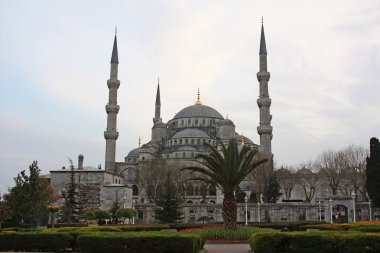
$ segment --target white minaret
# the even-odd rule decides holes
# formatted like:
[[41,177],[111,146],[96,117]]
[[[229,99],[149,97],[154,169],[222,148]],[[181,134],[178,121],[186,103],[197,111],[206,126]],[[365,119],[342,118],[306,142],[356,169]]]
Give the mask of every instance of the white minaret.
[[259,82],[259,98],[257,99],[257,103],[260,110],[260,123],[257,129],[258,133],[260,136],[260,149],[263,153],[268,155],[272,155],[271,147],[272,133],[273,129],[271,125],[272,115],[270,114],[270,110],[271,100],[269,96],[268,86],[268,82],[270,78],[270,74],[267,70],[267,54],[264,30],[263,24],[262,23],[261,33],[260,50],[259,54],[260,60],[260,68],[257,74],[257,78]]
[[116,141],[119,134],[116,127],[117,125],[117,115],[120,108],[117,104],[117,91],[120,85],[120,81],[118,79],[118,63],[117,36],[115,31],[115,34],[113,48],[111,60],[111,69],[110,78],[107,83],[109,90],[109,98],[108,103],[105,108],[107,113],[107,128],[104,134],[106,141],[105,164],[105,170],[115,172]]

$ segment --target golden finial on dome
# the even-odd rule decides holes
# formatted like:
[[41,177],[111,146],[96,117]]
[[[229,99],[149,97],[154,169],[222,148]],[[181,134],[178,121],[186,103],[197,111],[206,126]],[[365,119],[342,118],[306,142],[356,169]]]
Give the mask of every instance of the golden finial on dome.
[[198,87],[197,102],[196,100],[195,105],[202,105],[202,102],[200,100],[200,91]]

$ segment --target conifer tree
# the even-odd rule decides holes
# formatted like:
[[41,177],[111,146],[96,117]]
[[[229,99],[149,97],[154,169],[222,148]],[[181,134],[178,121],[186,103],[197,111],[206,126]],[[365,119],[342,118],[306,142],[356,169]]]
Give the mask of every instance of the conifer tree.
[[370,139],[370,155],[366,160],[367,164],[366,165],[366,186],[368,194],[371,199],[373,203],[374,207],[380,207],[380,183],[379,185],[380,179],[380,144],[378,139],[374,137]]
[[68,184],[66,185],[65,190],[62,191],[62,195],[64,199],[63,213],[62,217],[66,222],[70,223],[78,220],[78,212],[79,208],[78,203],[78,188],[76,183],[75,182],[75,175],[73,163],[71,159],[69,159],[70,163],[70,180]]
[[179,195],[175,186],[173,183],[173,175],[167,173],[162,192],[159,192],[155,200],[156,207],[155,212],[154,218],[161,223],[180,223],[183,219],[183,213],[181,210],[182,199]]

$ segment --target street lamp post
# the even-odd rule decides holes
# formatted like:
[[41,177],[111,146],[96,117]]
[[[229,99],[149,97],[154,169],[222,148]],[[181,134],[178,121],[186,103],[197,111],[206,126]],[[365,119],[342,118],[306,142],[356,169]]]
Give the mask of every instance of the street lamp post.
[[372,205],[371,200],[370,198],[368,202],[369,208],[369,221],[373,220],[372,219]]
[[352,194],[353,202],[353,222],[356,222],[356,212],[355,199],[356,195],[354,191]]
[[319,221],[321,221],[321,201],[318,201],[318,207]]
[[258,222],[260,223],[261,222],[261,218],[260,207],[260,202],[258,202]]
[[333,210],[332,205],[332,200],[330,197],[329,201],[330,207],[330,222],[332,225],[333,221],[333,217],[332,208]]
[[[134,207],[135,202],[136,204],[136,199],[132,199],[132,209],[135,210]],[[132,224],[135,224],[135,219],[133,215],[132,220]]]
[[247,205],[248,201],[248,196],[246,195],[244,199],[245,201],[245,225],[248,225],[248,209]]

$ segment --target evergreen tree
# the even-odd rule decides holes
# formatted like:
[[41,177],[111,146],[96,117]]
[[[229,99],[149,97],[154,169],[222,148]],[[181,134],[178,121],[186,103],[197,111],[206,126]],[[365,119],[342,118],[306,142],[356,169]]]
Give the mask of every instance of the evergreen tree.
[[366,165],[366,186],[368,194],[371,199],[373,203],[374,207],[380,207],[380,183],[379,185],[380,179],[380,144],[378,139],[374,137],[370,139],[370,155],[366,160],[367,164]]
[[68,184],[66,185],[65,190],[62,191],[62,195],[64,199],[63,213],[62,216],[63,220],[69,223],[71,223],[74,221],[78,221],[78,214],[79,210],[78,201],[78,188],[76,183],[75,182],[75,175],[73,163],[71,159],[69,159],[70,163],[70,180]]
[[156,207],[155,209],[155,213],[154,217],[161,223],[180,223],[183,219],[183,213],[181,210],[182,199],[181,199],[173,182],[174,176],[168,172],[164,184],[165,186],[161,193],[159,192],[155,200]]
[[276,203],[279,198],[282,194],[280,191],[280,186],[277,180],[276,174],[272,173],[269,179],[267,195],[267,199],[268,203]]
[[29,167],[29,175],[26,174],[25,170],[21,171],[14,180],[15,180],[15,186],[10,189],[9,193],[5,195],[5,200],[7,208],[9,212],[10,219],[17,223],[22,221],[26,222],[30,222],[32,226],[38,226],[42,218],[47,216],[47,208],[49,200],[49,195],[47,191],[48,183],[40,178],[40,170],[37,165],[37,161],[34,161]]

